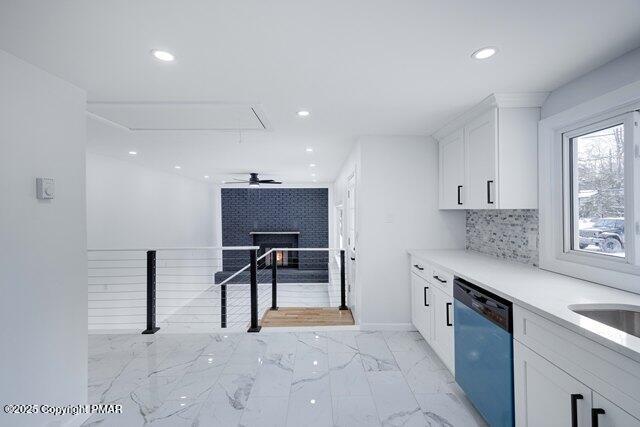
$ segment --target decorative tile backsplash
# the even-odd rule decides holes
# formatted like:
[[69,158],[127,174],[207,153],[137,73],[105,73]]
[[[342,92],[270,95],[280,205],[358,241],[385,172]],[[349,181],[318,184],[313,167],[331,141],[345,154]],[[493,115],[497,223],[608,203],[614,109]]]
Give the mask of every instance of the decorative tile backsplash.
[[[508,260],[515,261],[537,266],[539,261],[538,252],[538,210],[532,209],[525,210],[466,210],[466,249],[483,253]],[[530,239],[536,241],[530,246]]]

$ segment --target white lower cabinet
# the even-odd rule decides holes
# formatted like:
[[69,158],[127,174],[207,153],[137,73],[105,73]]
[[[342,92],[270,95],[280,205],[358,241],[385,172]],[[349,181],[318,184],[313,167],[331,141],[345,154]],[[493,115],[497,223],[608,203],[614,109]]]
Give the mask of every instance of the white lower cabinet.
[[431,291],[431,285],[423,278],[413,273],[411,275],[412,299],[412,322],[416,328],[427,341],[431,340],[432,332],[432,321],[433,317],[431,303],[432,298]]
[[430,343],[435,352],[439,355],[443,362],[452,373],[454,372],[454,341],[453,318],[453,309],[452,298],[439,288],[433,287],[433,304],[432,302],[434,316],[433,323],[433,333]]
[[427,264],[412,258],[411,275],[411,315],[412,323],[450,371],[454,374],[454,344],[452,283],[454,277],[450,272],[430,268]]
[[[514,381],[516,424],[519,427],[535,427],[544,426],[548,427],[589,426],[592,406],[590,389],[519,342],[514,340]],[[572,424],[572,417],[576,417],[577,424]]]
[[514,304],[514,396],[517,427],[557,426],[586,427],[640,427],[640,398],[640,366],[636,362]]
[[600,412],[599,409],[605,412],[591,415],[594,417],[597,416],[598,420],[598,427],[636,427],[640,426],[640,420],[635,418],[607,399],[595,392],[593,392],[593,410]]

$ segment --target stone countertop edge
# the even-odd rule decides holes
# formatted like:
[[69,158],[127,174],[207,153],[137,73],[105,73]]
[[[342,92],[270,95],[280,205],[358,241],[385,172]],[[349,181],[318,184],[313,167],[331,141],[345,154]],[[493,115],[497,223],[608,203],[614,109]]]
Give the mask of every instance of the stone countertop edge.
[[436,266],[451,271],[456,276],[471,282],[553,322],[630,358],[640,363],[640,338],[580,315],[570,310],[568,306],[578,304],[595,304],[634,305],[640,307],[640,295],[563,275],[520,263],[502,260],[476,252],[457,249],[429,250],[410,249],[409,254]]

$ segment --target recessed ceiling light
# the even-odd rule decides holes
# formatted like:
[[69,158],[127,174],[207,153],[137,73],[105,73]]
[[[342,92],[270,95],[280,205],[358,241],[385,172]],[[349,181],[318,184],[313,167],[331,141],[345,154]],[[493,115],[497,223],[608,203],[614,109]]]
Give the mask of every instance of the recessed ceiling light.
[[182,168],[180,167],[182,166],[176,165],[175,164],[174,169],[178,170]]
[[311,176],[314,177],[317,175],[315,173],[311,173]]
[[129,151],[128,154],[134,156],[138,154],[136,151]]
[[220,182],[223,184],[226,184],[228,182],[224,180]]
[[306,117],[310,115],[310,112],[306,110],[301,110],[297,112],[297,115],[301,117]]
[[151,51],[151,54],[157,59],[164,62],[171,62],[175,60],[175,56],[171,53],[167,51],[159,50],[155,50],[155,49]]
[[313,168],[316,167],[316,164],[312,163],[308,165],[310,166],[309,167]]
[[211,177],[208,175],[204,175],[204,179],[208,179]]
[[314,151],[312,147],[307,147],[306,150],[307,153],[312,153]]
[[486,59],[487,59],[493,56],[497,53],[498,49],[494,47],[485,47],[476,51],[472,54],[472,58],[481,60]]

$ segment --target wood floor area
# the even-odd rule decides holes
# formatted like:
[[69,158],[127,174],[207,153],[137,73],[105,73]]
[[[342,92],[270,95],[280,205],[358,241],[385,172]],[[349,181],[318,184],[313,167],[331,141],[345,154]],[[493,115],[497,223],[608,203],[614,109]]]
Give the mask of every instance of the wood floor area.
[[321,326],[344,325],[354,325],[354,320],[350,310],[340,310],[337,308],[284,307],[277,310],[267,310],[262,318],[261,325],[264,327],[282,327],[305,326]]

